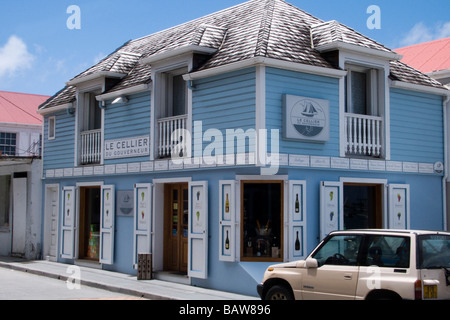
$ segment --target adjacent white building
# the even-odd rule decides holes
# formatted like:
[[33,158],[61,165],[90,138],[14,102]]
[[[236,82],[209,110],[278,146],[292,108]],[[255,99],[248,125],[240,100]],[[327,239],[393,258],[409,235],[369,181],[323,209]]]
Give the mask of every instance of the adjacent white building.
[[42,121],[41,116],[36,113],[39,105],[47,100],[48,96],[0,91],[0,255],[5,256],[13,255],[33,259],[38,258],[41,253],[40,237],[41,233],[41,159]]

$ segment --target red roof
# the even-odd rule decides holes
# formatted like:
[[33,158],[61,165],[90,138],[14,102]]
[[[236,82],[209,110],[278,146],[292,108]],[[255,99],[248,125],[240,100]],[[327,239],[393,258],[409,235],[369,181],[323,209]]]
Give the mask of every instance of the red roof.
[[30,94],[0,91],[0,123],[14,123],[23,124],[42,125],[42,117],[37,112],[39,106],[49,98],[49,96]]
[[394,51],[404,56],[401,61],[424,73],[429,73],[443,70],[450,69],[450,37],[442,39],[397,49]]

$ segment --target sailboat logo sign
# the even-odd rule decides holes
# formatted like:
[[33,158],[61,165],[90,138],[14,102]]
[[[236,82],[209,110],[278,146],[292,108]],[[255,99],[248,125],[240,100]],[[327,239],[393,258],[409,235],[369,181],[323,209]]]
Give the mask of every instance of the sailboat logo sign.
[[302,97],[286,95],[285,98],[285,138],[290,139],[316,141],[322,142],[329,140],[329,102],[325,100]]

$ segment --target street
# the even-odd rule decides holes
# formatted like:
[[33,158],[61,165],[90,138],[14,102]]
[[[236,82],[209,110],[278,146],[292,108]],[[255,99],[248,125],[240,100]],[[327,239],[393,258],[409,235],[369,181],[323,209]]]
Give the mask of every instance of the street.
[[69,283],[69,285],[64,281],[42,276],[31,274],[25,272],[12,270],[5,268],[0,268],[0,300],[140,300],[140,298],[135,296],[126,295],[95,288],[81,285],[78,289],[75,285]]

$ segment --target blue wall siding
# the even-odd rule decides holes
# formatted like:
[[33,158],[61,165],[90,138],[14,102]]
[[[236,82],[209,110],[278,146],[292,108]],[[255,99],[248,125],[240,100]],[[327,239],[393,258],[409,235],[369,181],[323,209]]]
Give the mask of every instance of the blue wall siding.
[[[150,119],[151,121],[150,109],[151,101],[150,92],[146,92],[128,96],[129,102],[126,104],[111,105],[111,101],[107,104],[105,112],[105,125],[104,130],[105,140],[110,140],[131,137],[150,135]],[[130,158],[114,160],[105,160],[105,164],[125,163],[139,161],[144,161],[143,158],[149,159],[148,155],[147,157]]]
[[[248,294],[256,296],[256,286],[262,279],[264,270],[274,262],[225,262],[219,261],[219,180],[235,180],[237,175],[259,175],[259,168],[237,167],[231,169],[219,169],[205,168],[201,170],[190,171],[134,174],[85,178],[55,179],[47,179],[46,183],[61,183],[61,187],[66,186],[74,186],[77,182],[96,181],[100,180],[107,184],[115,185],[116,191],[125,190],[132,190],[135,183],[150,183],[155,179],[182,177],[192,177],[192,181],[208,181],[208,225],[209,229],[208,244],[208,280],[192,279],[192,284],[205,287]],[[434,175],[398,174],[371,172],[343,171],[336,170],[281,168],[279,174],[287,176],[291,180],[306,180],[307,210],[307,248],[308,254],[319,242],[320,214],[320,187],[321,181],[339,181],[341,177],[364,179],[387,179],[388,184],[410,184],[410,191],[411,229],[430,229],[443,230],[442,182],[441,177]],[[136,275],[136,271],[132,268],[133,234],[133,217],[116,216],[114,265],[105,267],[107,269]],[[163,243],[154,243],[162,247]],[[60,260],[66,263],[71,261]],[[241,237],[239,232],[236,237]]]
[[329,100],[330,104],[330,140],[325,143],[312,143],[296,141],[289,141],[281,138],[280,145],[280,153],[305,154],[322,156],[339,156],[339,79],[273,68],[266,68],[266,127],[268,130],[275,129],[280,129],[280,137],[282,137],[283,114],[282,96],[286,94]]
[[[65,110],[57,113],[44,116],[44,135],[43,139],[44,143],[43,158],[43,162],[44,170],[49,169],[60,169],[74,166],[75,124],[75,115],[69,115]],[[48,140],[48,119],[53,116],[55,116],[56,124],[56,135],[54,140]]]
[[390,93],[391,101],[391,159],[399,161],[434,162],[444,160],[444,145],[443,114],[442,99],[440,96],[392,88]]
[[[256,91],[256,73],[255,68],[250,68],[195,81],[196,88],[193,92],[193,109],[192,113],[193,121],[202,121],[203,133],[209,129],[217,129],[221,131],[224,139],[224,148],[223,152],[225,152],[225,135],[227,129],[241,129],[245,131],[249,129],[255,129]],[[207,145],[211,142],[203,142],[203,150]],[[193,143],[199,143],[193,135]]]

